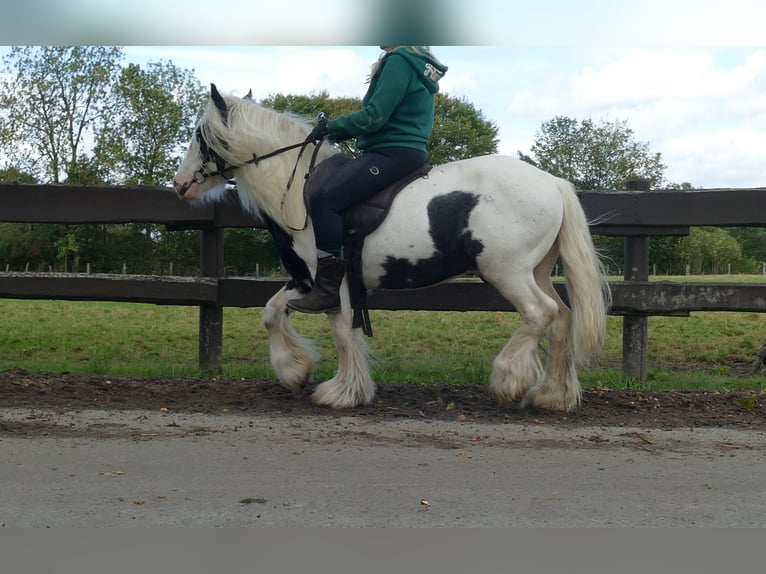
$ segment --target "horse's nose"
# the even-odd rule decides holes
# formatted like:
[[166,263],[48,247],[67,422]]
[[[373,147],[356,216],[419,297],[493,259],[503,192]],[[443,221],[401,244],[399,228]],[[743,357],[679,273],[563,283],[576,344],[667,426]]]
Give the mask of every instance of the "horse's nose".
[[183,197],[190,187],[190,182],[184,182],[183,184],[179,184],[174,178],[173,183],[174,188],[179,196]]

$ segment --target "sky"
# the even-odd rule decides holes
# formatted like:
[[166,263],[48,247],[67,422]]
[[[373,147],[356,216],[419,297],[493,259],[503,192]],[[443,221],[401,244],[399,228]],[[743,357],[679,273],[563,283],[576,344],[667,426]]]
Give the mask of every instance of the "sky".
[[[667,183],[690,183],[696,187],[765,187],[766,179],[766,3],[761,0],[694,1],[680,0],[579,0],[539,0],[535,3],[512,0],[342,0],[269,2],[232,0],[220,5],[172,0],[151,3],[137,0],[122,5],[84,0],[70,0],[64,13],[54,0],[25,0],[0,25],[5,44],[107,44],[124,46],[125,64],[165,60],[193,71],[202,84],[215,83],[221,91],[243,96],[251,88],[256,99],[277,93],[308,94],[325,90],[332,96],[363,97],[369,68],[379,55],[379,43],[426,43],[450,69],[440,83],[445,94],[466,99],[499,129],[500,153],[528,153],[541,124],[559,115],[582,120],[625,121],[637,140],[662,155]],[[49,22],[40,24],[38,16],[46,6]]]

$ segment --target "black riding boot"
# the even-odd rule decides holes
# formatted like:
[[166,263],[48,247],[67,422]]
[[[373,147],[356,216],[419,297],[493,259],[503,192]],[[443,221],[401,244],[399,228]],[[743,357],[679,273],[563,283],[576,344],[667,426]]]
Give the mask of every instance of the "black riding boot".
[[338,257],[327,257],[318,260],[317,269],[314,285],[309,293],[302,298],[288,301],[287,308],[306,313],[338,313],[341,307],[339,289],[346,272],[346,261]]

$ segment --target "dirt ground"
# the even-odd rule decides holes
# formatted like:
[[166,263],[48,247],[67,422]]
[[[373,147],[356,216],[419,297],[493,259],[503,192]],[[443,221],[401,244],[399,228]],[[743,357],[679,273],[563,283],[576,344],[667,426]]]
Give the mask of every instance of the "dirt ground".
[[[555,425],[571,427],[630,427],[664,429],[711,427],[747,430],[766,430],[766,392],[705,392],[590,389],[584,391],[582,406],[574,413],[554,413],[522,409],[517,405],[500,405],[486,387],[450,385],[396,384],[380,384],[374,404],[350,410],[334,411],[313,405],[310,400],[311,385],[299,396],[293,395],[274,380],[130,377],[89,374],[58,374],[8,370],[0,373],[0,409],[18,408],[63,411],[95,409],[108,411],[143,410],[155,412],[287,416],[315,416],[362,417],[370,419],[402,419]],[[54,436],[84,432],[79,427],[70,428],[51,423],[48,418],[30,416],[23,420],[0,419],[0,435]],[[102,431],[106,435],[120,431],[110,428]],[[88,433],[102,432],[91,428]]]

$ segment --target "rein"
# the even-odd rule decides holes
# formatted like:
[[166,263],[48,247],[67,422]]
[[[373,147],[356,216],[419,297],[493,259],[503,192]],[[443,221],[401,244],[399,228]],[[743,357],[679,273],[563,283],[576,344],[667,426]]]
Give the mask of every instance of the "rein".
[[[313,143],[314,147],[308,171],[305,176],[306,179],[315,166],[316,160],[321,143],[308,138],[298,143],[283,147],[258,157],[254,152],[251,159],[247,160],[238,166],[226,166],[215,171],[211,172],[205,171],[204,167],[194,172],[193,177],[194,181],[200,184],[209,178],[217,175],[221,175],[228,178],[226,172],[243,167],[249,164],[258,165],[260,161],[267,159],[298,148],[300,149],[295,165],[287,182],[280,206],[283,212],[285,203],[288,194],[292,186],[297,171],[298,165],[307,146]],[[306,229],[308,221],[308,213],[306,213],[302,226],[300,228],[289,225],[285,218],[285,224],[293,231],[302,231]]]
[[[209,178],[217,175],[221,175],[228,178],[226,172],[243,167],[249,164],[257,165],[261,161],[273,157],[300,147],[302,148],[298,157],[299,161],[305,148],[311,143],[318,145],[310,140],[305,140],[302,142],[286,146],[260,156],[253,154],[251,159],[244,161],[240,166],[233,166],[229,165],[211,172],[204,169],[204,167],[194,172],[193,179],[196,183],[201,184]],[[292,182],[297,165],[296,161],[296,166],[288,183],[288,188]],[[315,152],[314,158],[317,156]]]

